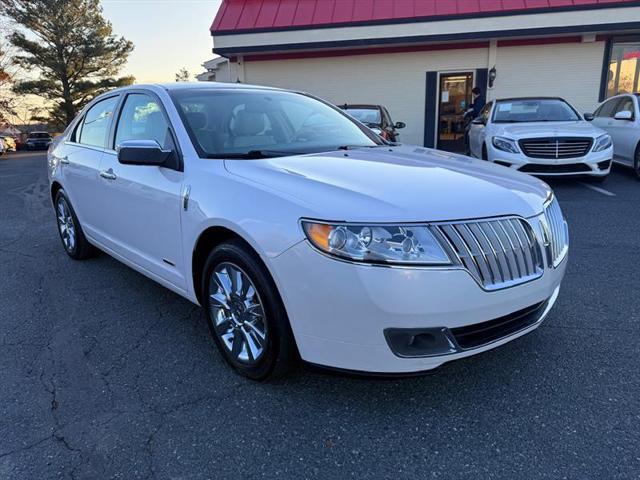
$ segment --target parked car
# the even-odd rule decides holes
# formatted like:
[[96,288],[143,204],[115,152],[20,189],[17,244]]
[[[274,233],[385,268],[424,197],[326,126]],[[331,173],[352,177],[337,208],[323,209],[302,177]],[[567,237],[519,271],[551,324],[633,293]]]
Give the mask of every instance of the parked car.
[[596,179],[604,179],[610,172],[613,153],[611,136],[583,119],[577,111],[567,102],[560,98],[537,98],[524,98],[502,99],[487,103],[477,118],[473,120],[469,133],[469,143],[471,155],[483,159],[523,172],[538,175],[558,176],[571,175],[586,175]]
[[7,152],[16,152],[17,150],[17,146],[16,141],[13,137],[9,136],[8,136],[3,137],[3,138],[5,146]]
[[397,143],[399,135],[396,130],[405,128],[406,124],[402,122],[393,123],[387,108],[381,105],[369,105],[359,104],[355,105],[344,104],[340,108],[344,110],[350,115],[373,130],[377,134],[386,140]]
[[612,137],[614,150],[613,158],[614,162],[627,166],[633,167],[638,179],[640,179],[640,114],[639,103],[640,93],[619,95],[611,98],[605,102],[592,114],[585,114],[585,119],[590,120],[595,126],[604,130]]
[[0,156],[4,155],[6,152],[6,146],[2,137],[0,137]]
[[27,150],[47,150],[52,141],[52,138],[50,134],[46,132],[33,132],[28,134],[25,144]]
[[128,87],[103,94],[89,104],[47,153],[51,193],[63,249],[75,260],[89,257],[98,248],[205,309],[213,339],[226,361],[242,374],[257,380],[286,372],[299,358],[317,365],[362,372],[401,373],[422,371],[502,345],[537,328],[555,303],[567,263],[568,229],[550,187],[538,179],[478,160],[416,147],[393,147],[337,108],[302,93],[249,85],[179,83]]

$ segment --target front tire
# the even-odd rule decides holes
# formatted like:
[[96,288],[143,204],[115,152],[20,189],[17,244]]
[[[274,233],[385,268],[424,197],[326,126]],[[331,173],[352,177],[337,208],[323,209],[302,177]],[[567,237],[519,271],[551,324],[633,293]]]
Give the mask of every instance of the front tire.
[[640,146],[639,144],[636,150],[634,161],[634,170],[636,174],[637,179],[640,180]]
[[284,375],[294,367],[297,359],[297,351],[285,309],[274,282],[258,255],[241,240],[232,240],[221,244],[212,250],[205,264],[203,275],[202,298],[211,334],[217,347],[227,362],[241,375],[259,381]]
[[488,153],[487,149],[486,144],[483,144],[482,149],[482,160],[488,161]]
[[95,255],[96,249],[89,243],[84,235],[79,221],[64,191],[61,188],[56,194],[54,201],[58,230],[62,244],[67,254],[72,258],[76,260],[83,260],[91,257]]

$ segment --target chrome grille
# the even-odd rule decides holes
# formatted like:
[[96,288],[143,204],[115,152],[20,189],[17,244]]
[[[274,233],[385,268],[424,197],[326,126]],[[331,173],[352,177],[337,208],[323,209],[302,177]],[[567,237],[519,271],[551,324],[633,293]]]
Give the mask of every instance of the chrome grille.
[[547,226],[548,245],[549,263],[557,267],[564,257],[568,249],[568,228],[563,216],[560,206],[555,196],[552,201],[545,207],[545,215]]
[[430,226],[445,237],[461,263],[486,290],[496,290],[527,282],[541,276],[543,272],[542,253],[531,226],[522,218],[508,218],[492,219],[455,223],[437,224]]
[[586,155],[592,146],[593,139],[585,137],[577,137],[573,138],[544,138],[524,139],[519,141],[520,147],[525,155],[532,158],[551,159],[562,159],[582,157]]

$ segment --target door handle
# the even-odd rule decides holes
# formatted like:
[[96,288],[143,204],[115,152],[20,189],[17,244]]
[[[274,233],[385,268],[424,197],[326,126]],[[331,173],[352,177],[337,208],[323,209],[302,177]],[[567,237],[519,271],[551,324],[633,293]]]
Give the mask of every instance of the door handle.
[[104,178],[108,180],[116,180],[117,176],[116,176],[111,168],[105,171],[102,171],[98,174],[103,178]]

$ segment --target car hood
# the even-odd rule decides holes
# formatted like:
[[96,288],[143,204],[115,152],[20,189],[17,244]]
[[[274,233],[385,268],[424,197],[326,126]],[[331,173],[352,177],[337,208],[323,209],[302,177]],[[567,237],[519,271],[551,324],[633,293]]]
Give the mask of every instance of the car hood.
[[507,215],[533,216],[542,212],[544,202],[550,193],[549,187],[538,179],[497,165],[463,156],[419,147],[403,146],[399,147],[384,147],[258,160],[225,160],[225,166],[229,172],[295,199],[307,210],[302,215],[333,221],[370,222],[418,222],[456,220]]
[[605,133],[605,132],[586,121],[574,121],[570,122],[542,122],[503,124],[493,124],[505,135],[507,135],[514,139],[546,137],[556,137],[579,136],[597,137]]

